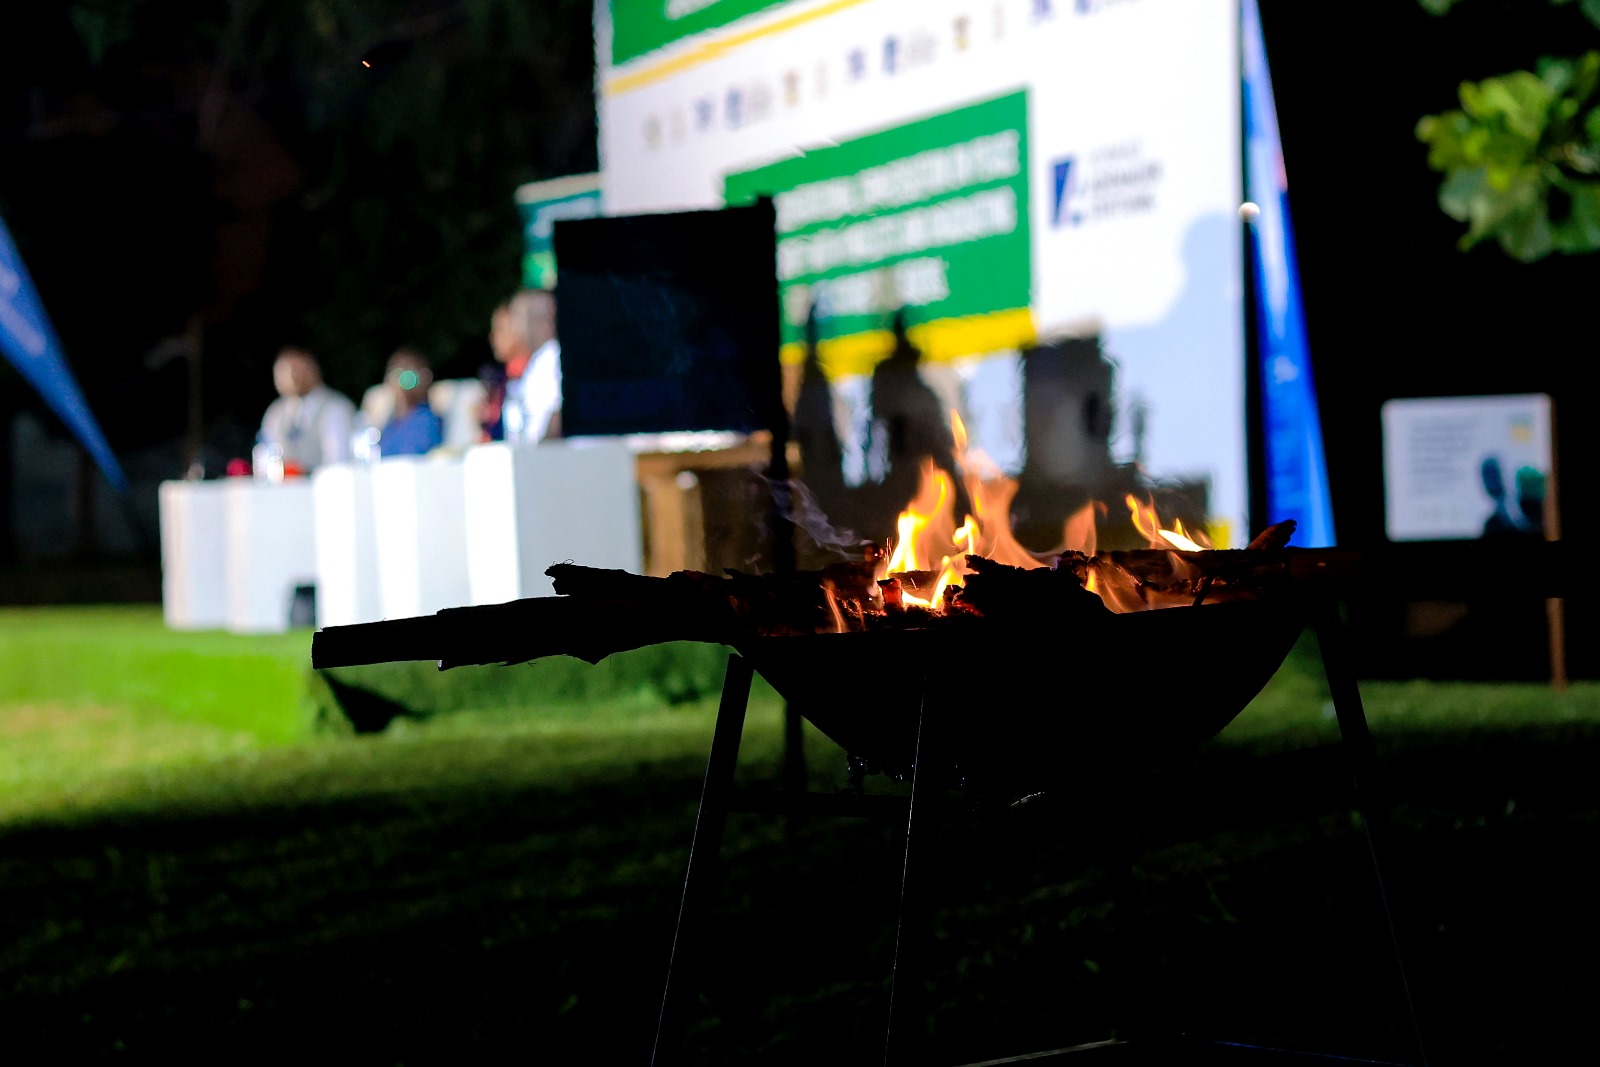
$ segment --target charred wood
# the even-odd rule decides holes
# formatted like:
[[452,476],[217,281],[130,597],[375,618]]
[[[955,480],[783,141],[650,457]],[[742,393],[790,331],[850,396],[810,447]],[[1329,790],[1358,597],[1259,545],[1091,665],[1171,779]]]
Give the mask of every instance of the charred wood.
[[1071,566],[1050,568],[1024,568],[1001,563],[981,556],[969,555],[966,563],[973,572],[955,595],[954,603],[983,617],[1011,625],[1034,626],[1056,624],[1071,620],[1097,617],[1110,614],[1103,600],[1085,587],[1083,579]]
[[312,662],[318,668],[414,660],[436,660],[441,669],[470,664],[512,664],[563,654],[594,663],[610,655],[655,644],[689,640],[739,647],[761,638],[841,632],[947,629],[978,625],[1060,633],[1096,625],[1115,612],[1341,590],[1356,576],[1361,562],[1353,552],[1286,548],[1293,521],[1270,526],[1244,550],[1140,550],[1060,554],[1049,567],[1023,568],[968,554],[964,585],[947,590],[941,611],[919,606],[909,598],[930,596],[939,575],[916,571],[876,580],[876,560],[842,563],[798,573],[761,575],[730,570],[721,576],[683,570],[662,578],[562,562],[547,569],[557,595],[498,604],[447,609],[431,616],[325,628],[312,635]]

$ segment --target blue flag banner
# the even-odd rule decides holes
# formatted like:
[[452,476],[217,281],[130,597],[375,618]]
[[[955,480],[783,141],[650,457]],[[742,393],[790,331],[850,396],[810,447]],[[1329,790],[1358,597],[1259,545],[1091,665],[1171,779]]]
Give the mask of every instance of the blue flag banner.
[[109,482],[120,492],[128,488],[126,479],[65,360],[62,348],[4,221],[0,219],[0,348],[87,450]]
[[1294,543],[1304,547],[1328,547],[1336,543],[1317,396],[1313,379],[1289,205],[1286,175],[1265,48],[1256,0],[1241,0],[1246,198],[1260,209],[1249,230],[1252,250],[1266,480],[1266,522],[1296,521]]

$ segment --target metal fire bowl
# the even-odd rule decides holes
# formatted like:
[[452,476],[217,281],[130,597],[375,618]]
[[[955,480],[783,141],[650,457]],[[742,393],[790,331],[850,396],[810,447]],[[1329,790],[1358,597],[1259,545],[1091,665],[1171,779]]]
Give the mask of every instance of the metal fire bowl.
[[811,724],[871,770],[899,777],[909,774],[917,754],[919,719],[929,767],[953,782],[1027,794],[1189,755],[1228,725],[1273,677],[1308,622],[1304,606],[1293,596],[1080,618],[1058,628],[1005,628],[984,623],[915,629],[755,638],[737,647],[754,669]]

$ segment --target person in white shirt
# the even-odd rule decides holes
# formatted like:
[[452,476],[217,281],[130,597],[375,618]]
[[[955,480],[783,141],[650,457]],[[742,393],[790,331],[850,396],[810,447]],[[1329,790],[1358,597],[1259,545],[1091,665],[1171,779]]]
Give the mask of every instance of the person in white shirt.
[[511,298],[495,328],[502,333],[496,345],[498,351],[503,346],[509,356],[503,360],[508,371],[503,412],[505,440],[513,444],[536,444],[541,441],[560,437],[561,379],[559,342],[556,335],[556,300],[553,290],[523,289]]
[[323,384],[319,363],[310,352],[291,346],[280,350],[273,367],[274,382],[280,395],[265,410],[257,442],[275,455],[274,461],[282,463],[284,473],[307,475],[324,464],[350,461],[352,453],[352,437],[357,409],[350,399]]

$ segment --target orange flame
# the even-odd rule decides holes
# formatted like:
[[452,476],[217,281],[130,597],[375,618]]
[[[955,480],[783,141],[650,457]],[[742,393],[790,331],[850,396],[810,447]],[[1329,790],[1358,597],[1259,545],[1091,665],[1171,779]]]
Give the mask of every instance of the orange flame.
[[1181,520],[1175,520],[1173,529],[1163,529],[1154,503],[1142,504],[1130,493],[1125,498],[1125,503],[1129,507],[1135,528],[1148,540],[1151,549],[1178,549],[1182,551],[1199,551],[1210,547],[1203,534],[1197,534],[1202,541],[1195,541],[1185,532]]
[[966,556],[974,553],[1012,566],[1035,568],[1047,566],[1046,561],[1030,552],[1015,539],[1010,526],[1010,507],[1019,487],[1017,481],[1003,474],[984,454],[968,450],[968,433],[957,411],[950,412],[954,454],[973,512],[957,527],[953,515],[953,486],[949,476],[929,458],[923,459],[918,494],[896,521],[898,534],[882,574],[896,574],[933,569],[928,564],[937,554],[941,559],[937,583],[930,600],[904,592],[902,601],[941,611],[945,590],[962,584],[968,571]]
[[912,593],[902,590],[901,597],[902,603],[922,607],[937,612],[944,611],[946,591],[952,587],[958,587],[962,584],[961,576],[957,571],[951,556],[944,556],[941,560],[939,574],[931,594],[925,599]]
[[949,475],[935,465],[931,458],[924,458],[921,467],[921,478],[917,495],[899,516],[893,550],[883,570],[884,574],[926,570],[933,553],[931,545],[955,544],[955,524],[952,514],[954,489]]
[[[897,519],[897,539],[877,577],[932,571],[931,560],[939,557],[938,576],[930,597],[925,599],[901,585],[901,602],[943,612],[946,592],[972,573],[965,560],[971,553],[1014,567],[1030,569],[1048,566],[1066,552],[1080,553],[1089,559],[1083,575],[1086,589],[1099,595],[1112,611],[1123,612],[1170,606],[1188,601],[1170,591],[1147,588],[1143,581],[1098,552],[1097,518],[1107,513],[1105,503],[1091,500],[1069,516],[1062,528],[1062,548],[1037,555],[1015,539],[1009,512],[1020,485],[980,451],[970,449],[967,430],[958,413],[950,412],[954,458],[973,510],[958,527],[954,518],[954,488],[950,475],[928,458],[923,459],[918,493]],[[1176,580],[1194,575],[1194,567],[1178,553],[1205,550],[1211,545],[1203,532],[1186,530],[1180,519],[1164,524],[1153,501],[1142,503],[1132,493],[1124,497],[1135,528],[1151,548],[1171,553],[1171,575]]]
[[1097,540],[1096,511],[1104,513],[1104,505],[1096,501],[1089,501],[1066,520],[1063,530],[1063,548],[1067,551],[1076,551],[1092,557],[1097,549]]
[[1104,557],[1092,557],[1089,564],[1089,580],[1085,583],[1087,588],[1098,595],[1111,611],[1119,613],[1147,610],[1153,606],[1145,597],[1143,586],[1133,575]]
[[834,632],[843,634],[847,630],[836,592],[835,584],[830,580],[825,579],[822,583],[827,606],[831,614],[834,625]]
[[1015,539],[1010,522],[1011,504],[1019,488],[1019,482],[1003,473],[984,452],[969,449],[967,432],[957,412],[951,411],[951,418],[955,446],[954,455],[975,514],[969,515],[963,529],[970,531],[962,554],[974,553],[1008,565],[1031,569],[1046,566],[1046,561],[1031,553]]

